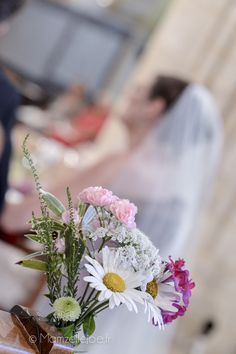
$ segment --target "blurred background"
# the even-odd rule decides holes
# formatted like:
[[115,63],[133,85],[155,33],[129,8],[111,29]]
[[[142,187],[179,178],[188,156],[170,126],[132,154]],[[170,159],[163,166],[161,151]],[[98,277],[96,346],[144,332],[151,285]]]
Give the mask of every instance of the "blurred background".
[[[109,167],[114,157],[125,156],[136,147],[141,145],[141,138],[133,146],[124,116],[130,106],[130,94],[137,93],[139,87],[150,88],[158,74],[179,78],[185,82],[204,85],[212,93],[219,108],[222,123],[221,132],[224,142],[211,183],[212,189],[202,213],[196,214],[191,226],[194,233],[194,239],[186,238],[183,252],[197,286],[193,294],[190,309],[186,316],[178,321],[168,345],[168,351],[157,348],[149,353],[190,354],[236,354],[236,344],[234,322],[235,314],[236,273],[235,242],[236,222],[235,216],[236,204],[235,173],[236,153],[236,77],[235,73],[236,53],[235,41],[236,25],[236,2],[231,0],[98,0],[19,0],[0,4],[0,71],[7,83],[0,87],[0,114],[3,118],[2,108],[6,102],[4,91],[9,81],[19,97],[19,102],[14,100],[14,123],[5,130],[4,121],[0,127],[0,151],[4,152],[4,145],[7,141],[6,132],[11,135],[12,147],[10,165],[2,158],[0,174],[4,197],[1,214],[0,273],[1,284],[0,308],[9,309],[15,302],[35,307],[44,286],[44,280],[32,271],[19,270],[14,264],[32,245],[24,241],[22,236],[27,229],[32,210],[39,210],[31,174],[22,156],[21,145],[25,136],[30,133],[29,145],[44,188],[62,196],[67,185],[72,185],[72,190],[79,192],[86,184],[110,184]],[[118,162],[113,174],[117,174],[120,169]],[[7,173],[8,187],[2,179]],[[128,350],[126,354],[136,354]]]

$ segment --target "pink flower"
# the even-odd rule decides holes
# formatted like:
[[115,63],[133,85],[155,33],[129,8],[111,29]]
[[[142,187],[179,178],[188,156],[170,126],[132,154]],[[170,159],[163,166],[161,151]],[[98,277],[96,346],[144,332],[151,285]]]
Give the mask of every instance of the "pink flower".
[[85,189],[79,194],[79,197],[82,202],[90,204],[94,206],[108,206],[112,203],[113,199],[113,195],[111,191],[108,190],[101,187],[89,187]]
[[55,247],[58,253],[63,254],[65,251],[65,242],[63,238],[57,238],[55,242]]
[[169,270],[172,274],[172,277],[175,285],[176,291],[177,291],[182,294],[183,298],[184,305],[187,307],[189,304],[189,299],[191,296],[191,290],[195,287],[195,283],[190,280],[189,277],[189,271],[183,268],[185,264],[185,261],[181,259],[174,261],[173,261],[170,256],[170,262],[167,266]]
[[166,281],[170,282],[172,280],[176,291],[180,296],[180,300],[173,302],[173,306],[177,307],[177,312],[162,311],[162,315],[164,323],[169,323],[173,321],[179,317],[184,315],[188,307],[189,303],[189,299],[191,296],[191,290],[195,287],[195,283],[189,278],[189,270],[184,269],[185,261],[181,259],[174,261],[169,256],[170,262],[166,264],[166,269],[171,273],[170,277]]
[[184,315],[187,309],[185,306],[182,306],[178,304],[173,304],[178,310],[177,312],[173,313],[174,312],[162,311],[162,315],[164,323],[165,324],[170,323],[179,317]]
[[[66,210],[66,211],[62,213],[62,219],[64,223],[69,224],[70,222],[70,210]],[[73,209],[73,219],[75,223],[78,223],[80,218],[79,217],[78,211],[77,209]]]
[[127,227],[131,228],[135,228],[136,226],[135,220],[135,216],[137,212],[137,207],[132,203],[129,200],[125,199],[121,200],[116,198],[112,203],[110,206],[110,210],[113,214],[120,222],[124,223]]

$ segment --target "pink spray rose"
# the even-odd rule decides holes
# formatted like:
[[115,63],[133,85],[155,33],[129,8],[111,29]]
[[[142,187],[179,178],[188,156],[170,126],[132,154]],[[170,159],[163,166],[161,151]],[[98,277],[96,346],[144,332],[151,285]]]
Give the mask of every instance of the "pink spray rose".
[[112,203],[113,199],[113,195],[111,191],[108,190],[101,187],[89,187],[85,189],[79,194],[79,197],[82,202],[90,204],[94,206],[108,206]]
[[137,212],[137,207],[132,203],[129,200],[125,199],[121,200],[122,199],[115,198],[110,206],[110,210],[113,214],[120,222],[124,223],[127,227],[131,228],[135,228],[136,226],[135,220],[135,216]]

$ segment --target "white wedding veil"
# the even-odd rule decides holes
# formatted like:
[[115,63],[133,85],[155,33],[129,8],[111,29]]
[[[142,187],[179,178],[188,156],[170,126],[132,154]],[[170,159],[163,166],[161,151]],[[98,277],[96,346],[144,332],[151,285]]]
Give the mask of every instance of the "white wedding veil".
[[117,194],[129,199],[138,205],[139,211],[137,219],[137,226],[149,236],[160,250],[161,255],[167,256],[171,253],[175,256],[179,256],[183,253],[198,211],[205,205],[209,188],[218,165],[222,143],[222,127],[215,101],[207,89],[199,85],[191,84],[183,92],[175,104],[164,116],[159,119],[154,127],[137,149],[133,153],[128,165],[115,180],[111,187]]

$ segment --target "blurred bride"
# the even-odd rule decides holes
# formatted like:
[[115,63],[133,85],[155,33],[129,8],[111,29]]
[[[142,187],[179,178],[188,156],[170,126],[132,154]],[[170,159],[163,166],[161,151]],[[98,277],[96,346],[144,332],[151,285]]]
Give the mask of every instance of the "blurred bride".
[[207,194],[218,164],[222,143],[222,129],[216,105],[212,96],[204,87],[194,84],[188,84],[181,80],[167,77],[159,77],[151,89],[142,99],[132,100],[124,118],[131,131],[133,150],[128,160],[111,184],[111,188],[116,193],[133,201],[139,208],[137,223],[140,228],[151,237],[156,246],[160,248],[162,255],[168,256],[170,251],[177,255],[182,254],[198,211],[206,202]]

